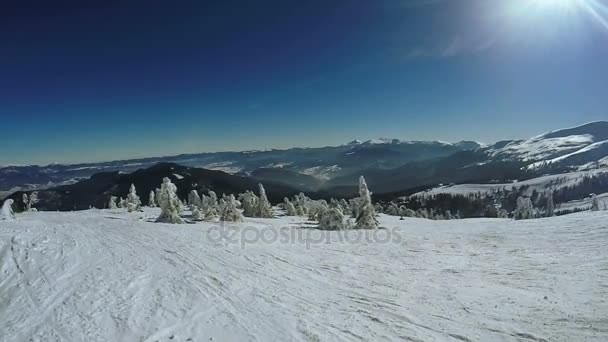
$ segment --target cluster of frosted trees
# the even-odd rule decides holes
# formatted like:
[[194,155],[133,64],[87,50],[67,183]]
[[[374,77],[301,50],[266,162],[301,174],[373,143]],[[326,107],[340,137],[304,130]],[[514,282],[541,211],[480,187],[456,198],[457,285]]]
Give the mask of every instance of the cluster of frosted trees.
[[282,206],[287,216],[304,216],[313,221],[318,221],[318,229],[329,230],[358,229],[374,229],[378,228],[378,223],[376,209],[373,204],[371,198],[371,194],[364,179],[361,175],[359,182],[359,197],[347,201],[343,199],[339,200],[332,199],[328,204],[326,200],[313,200],[301,193],[295,196],[292,200],[285,198]]
[[[210,221],[239,222],[243,220],[243,216],[269,218],[273,217],[272,206],[268,199],[263,185],[259,183],[259,195],[249,191],[239,195],[239,200],[236,199],[234,195],[224,195],[220,199],[214,191],[209,191],[207,195],[203,194],[199,195],[198,190],[193,190],[189,193],[187,203],[192,214],[191,218],[195,221]],[[150,205],[158,205],[162,210],[157,222],[178,223],[185,223],[181,216],[183,209],[183,205],[177,196],[177,187],[171,182],[169,178],[164,178],[162,186],[155,193],[150,195]]]
[[425,208],[421,208],[415,211],[402,205],[398,205],[397,203],[391,202],[384,208],[378,204],[376,206],[376,210],[392,216],[409,217],[430,219],[437,220],[447,220],[460,219],[460,212],[453,213],[449,210],[441,211],[432,209],[428,210]]

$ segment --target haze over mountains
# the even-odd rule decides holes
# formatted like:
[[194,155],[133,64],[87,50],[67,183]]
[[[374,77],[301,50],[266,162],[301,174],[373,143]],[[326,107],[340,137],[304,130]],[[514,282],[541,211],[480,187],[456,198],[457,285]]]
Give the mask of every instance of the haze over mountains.
[[[148,182],[152,190],[164,176],[172,176],[177,173],[187,174],[189,184],[206,184],[207,189],[222,191],[242,191],[250,189],[259,181],[276,188],[277,200],[283,195],[301,191],[316,193],[320,196],[349,196],[354,194],[358,175],[364,175],[375,194],[388,196],[408,193],[419,187],[445,183],[473,183],[506,182],[517,179],[528,179],[545,174],[596,169],[608,167],[608,121],[598,121],[581,126],[548,132],[528,139],[503,141],[487,146],[471,141],[464,141],[454,144],[437,141],[403,141],[396,139],[383,139],[351,142],[343,145],[318,148],[296,148],[281,150],[205,153],[74,165],[22,166],[11,166],[0,168],[0,194],[8,195],[16,191],[51,188],[66,191],[91,188],[95,194],[85,195],[88,205],[101,205],[110,194],[122,196],[131,181],[146,191]],[[74,202],[63,199],[57,208],[73,208]],[[159,163],[165,163],[163,167],[140,171],[130,175],[121,174],[151,167]],[[103,172],[82,184],[71,186],[70,184]],[[77,201],[79,209],[85,202]],[[66,197],[57,193],[51,196]],[[170,168],[180,168],[174,173]]]

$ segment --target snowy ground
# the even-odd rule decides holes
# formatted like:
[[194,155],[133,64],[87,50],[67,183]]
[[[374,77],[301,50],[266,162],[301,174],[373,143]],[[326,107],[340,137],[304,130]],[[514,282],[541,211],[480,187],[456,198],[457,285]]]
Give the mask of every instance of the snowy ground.
[[455,221],[433,221],[382,216],[380,221],[387,229],[366,241],[365,232],[324,232],[299,228],[303,223],[296,218],[250,219],[234,227],[224,227],[229,236],[220,237],[218,226],[208,222],[178,226],[145,222],[154,212],[131,214],[119,211],[96,210],[70,213],[27,213],[14,222],[0,221],[0,341],[348,341],[375,340],[448,341],[608,341],[608,212],[587,212],[553,218],[524,221],[492,219],[471,219]]

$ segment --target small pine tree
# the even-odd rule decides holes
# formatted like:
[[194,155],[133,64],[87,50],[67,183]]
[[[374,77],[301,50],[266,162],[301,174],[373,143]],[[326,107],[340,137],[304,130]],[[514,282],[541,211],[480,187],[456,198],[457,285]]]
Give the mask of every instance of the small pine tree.
[[546,215],[547,217],[551,217],[554,216],[555,207],[554,204],[553,197],[553,193],[549,193],[547,197],[546,211]]
[[202,202],[201,198],[198,193],[197,190],[193,189],[189,194],[188,199],[188,203],[190,207],[191,210],[194,210],[196,208],[201,208],[202,206]]
[[361,176],[359,180],[359,199],[358,203],[359,205],[358,214],[356,218],[356,227],[359,229],[374,229],[378,228],[378,221],[376,217],[376,213],[373,205],[371,199],[371,194],[368,189],[367,185],[363,176]]
[[0,220],[14,220],[15,218],[15,214],[12,207],[14,200],[12,199],[8,199],[4,201],[2,208],[0,211]]
[[117,209],[117,197],[114,196],[110,196],[108,207],[110,209]]
[[599,205],[598,200],[596,194],[592,193],[594,194],[591,194],[591,211],[599,211]]
[[259,217],[262,218],[273,218],[272,207],[270,203],[267,198],[265,190],[262,184],[259,184],[259,188],[260,196],[258,206],[259,206],[258,211]]
[[185,223],[180,216],[180,202],[177,196],[177,188],[175,184],[173,184],[169,178],[165,177],[162,184],[159,192],[157,197],[158,203],[161,209],[161,213],[156,222],[163,222],[175,224],[180,224]]
[[156,207],[155,197],[155,193],[152,189],[149,194],[148,206],[152,208]]
[[284,199],[284,204],[287,216],[297,216],[297,212],[294,206],[291,202],[286,196]]
[[131,184],[130,189],[130,191],[127,197],[127,206],[128,212],[132,212],[140,210],[141,204],[140,198],[139,197],[136,192],[136,189],[134,185],[135,184]]

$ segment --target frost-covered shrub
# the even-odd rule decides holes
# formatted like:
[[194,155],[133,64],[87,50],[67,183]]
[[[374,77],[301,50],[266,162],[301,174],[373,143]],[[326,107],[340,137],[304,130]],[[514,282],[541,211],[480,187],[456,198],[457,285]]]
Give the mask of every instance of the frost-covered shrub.
[[345,218],[341,209],[339,206],[332,206],[328,209],[323,211],[318,215],[320,216],[318,228],[324,230],[341,230],[350,228],[348,222]]
[[236,204],[236,200],[234,195],[230,195],[226,200],[222,199],[221,204],[222,202],[220,217],[220,221],[233,222],[238,222],[242,221],[242,214],[238,209]]
[[185,223],[180,216],[180,209],[181,203],[177,196],[177,188],[175,184],[173,184],[169,178],[165,177],[161,186],[161,188],[158,194],[158,203],[161,209],[161,213],[156,222],[163,222],[176,224],[180,224]]
[[13,220],[15,219],[15,215],[12,206],[14,202],[14,200],[12,199],[8,199],[4,201],[2,208],[0,211],[0,220]]
[[37,191],[33,192],[28,196],[28,195],[24,193],[22,198],[24,206],[25,211],[31,212],[32,211],[38,211],[33,208],[33,206],[39,201],[38,198],[38,192]]
[[358,208],[358,212],[356,218],[356,227],[359,229],[374,229],[378,228],[378,221],[376,217],[376,213],[373,205],[371,199],[371,194],[368,189],[367,185],[363,176],[361,176],[359,180],[359,193]]
[[134,184],[131,184],[130,189],[130,191],[127,197],[127,201],[126,201],[128,212],[132,212],[140,210],[141,204],[140,198],[139,197],[136,192],[136,188],[135,188]]

